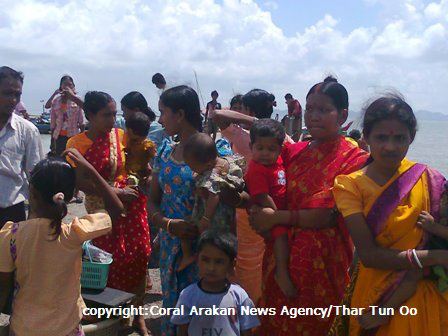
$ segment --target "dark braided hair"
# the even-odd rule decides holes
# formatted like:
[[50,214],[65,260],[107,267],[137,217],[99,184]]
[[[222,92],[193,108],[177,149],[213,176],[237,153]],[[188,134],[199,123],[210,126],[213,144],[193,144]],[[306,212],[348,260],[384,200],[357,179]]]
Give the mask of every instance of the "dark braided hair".
[[[48,218],[52,219],[50,226],[54,239],[57,239],[61,233],[61,228],[62,220],[67,214],[67,203],[73,198],[76,182],[76,177],[74,169],[64,160],[60,158],[47,158],[38,163],[31,172],[30,183],[34,189],[38,192],[45,203],[49,204],[52,211],[48,214]],[[60,192],[64,194],[64,198],[62,199],[53,200],[54,196]]]

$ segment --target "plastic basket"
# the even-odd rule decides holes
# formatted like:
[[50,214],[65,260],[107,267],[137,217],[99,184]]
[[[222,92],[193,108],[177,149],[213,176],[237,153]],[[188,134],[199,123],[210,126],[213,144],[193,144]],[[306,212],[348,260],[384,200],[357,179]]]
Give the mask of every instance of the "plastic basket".
[[[93,262],[88,247],[87,249],[87,253],[89,257],[90,261],[82,261],[81,286],[82,288],[95,289],[104,289],[107,284],[109,268],[112,261],[105,263]],[[89,242],[84,243],[89,245]]]

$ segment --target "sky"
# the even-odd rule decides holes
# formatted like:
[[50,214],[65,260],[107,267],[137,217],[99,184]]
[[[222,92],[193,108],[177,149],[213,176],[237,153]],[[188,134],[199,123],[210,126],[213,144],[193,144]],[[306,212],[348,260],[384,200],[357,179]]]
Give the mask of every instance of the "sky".
[[118,101],[129,91],[138,90],[146,96],[151,107],[157,109],[158,92],[151,82],[151,76],[156,72],[164,73],[169,85],[187,84],[198,90],[204,104],[210,99],[210,92],[216,89],[220,94],[219,100],[226,106],[233,94],[246,92],[254,88],[264,89],[276,95],[279,109],[285,109],[283,96],[290,91],[304,106],[306,93],[312,85],[323,80],[328,73],[336,76],[349,92],[351,110],[358,111],[371,99],[395,89],[402,93],[414,109],[448,113],[445,108],[448,84],[448,0],[429,1],[417,0],[286,0],[282,1],[266,0],[191,0],[187,1],[175,0],[15,0],[0,0],[0,65],[7,65],[23,72],[25,76],[22,99],[31,113],[36,114],[42,110],[41,100],[46,100],[57,89],[61,75],[69,74],[74,78],[78,94],[83,95],[89,90],[107,91]]

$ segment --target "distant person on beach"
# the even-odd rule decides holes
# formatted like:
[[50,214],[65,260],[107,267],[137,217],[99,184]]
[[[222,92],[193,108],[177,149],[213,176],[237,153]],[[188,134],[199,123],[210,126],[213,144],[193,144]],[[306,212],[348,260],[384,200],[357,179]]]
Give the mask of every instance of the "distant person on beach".
[[16,106],[14,110],[14,113],[20,116],[25,119],[29,120],[29,115],[26,108],[25,104],[21,101],[19,101],[19,102]]
[[159,89],[159,97],[167,88],[167,83],[164,77],[161,73],[157,73],[152,76],[152,83],[157,87],[155,88]]
[[293,97],[291,93],[287,93],[284,98],[285,98],[288,109],[288,116],[297,118],[301,118],[302,116],[302,108],[298,100]]
[[63,223],[63,219],[67,214],[67,203],[72,199],[76,182],[82,190],[84,178],[77,179],[76,177],[83,176],[93,184],[107,205],[107,209],[112,215],[119,216],[123,207],[121,202],[115,194],[113,189],[76,150],[68,150],[67,155],[76,165],[76,171],[63,158],[51,158],[40,161],[31,172],[30,181],[30,212],[28,220],[17,222],[9,221],[0,231],[0,311],[4,311],[8,296],[16,289],[21,289],[11,298],[13,307],[10,322],[10,335],[23,336],[58,335],[84,335],[80,323],[85,305],[81,295],[80,283],[82,246],[83,242],[108,233],[112,228],[110,216],[105,212],[87,215],[79,219],[75,217],[70,224]]
[[302,108],[298,100],[293,97],[291,93],[286,93],[285,98],[288,110],[288,117],[285,121],[285,127],[287,134],[291,136],[296,142],[299,140],[302,130]]
[[209,111],[212,110],[218,110],[222,108],[220,103],[217,100],[219,96],[218,92],[215,90],[211,92],[211,96],[212,100],[207,103],[206,108],[206,118],[207,116]]
[[0,197],[0,228],[9,220],[16,222],[26,220],[25,202],[28,198],[28,180],[30,172],[34,167],[43,157],[43,151],[39,132],[35,125],[13,113],[14,109],[19,102],[22,93],[23,79],[23,74],[3,65],[0,69],[0,184],[1,188]]
[[209,118],[209,115],[210,111],[219,110],[223,107],[221,105],[217,100],[219,96],[218,92],[215,90],[211,92],[211,96],[212,100],[207,103],[206,108],[205,116],[206,128],[206,133],[211,134],[216,134],[217,130],[215,124],[214,126],[213,120]]
[[[448,228],[438,223],[446,220],[446,203],[444,213],[440,212],[446,180],[441,174],[428,166],[410,161],[405,156],[416,135],[417,121],[411,107],[398,94],[378,98],[369,105],[364,114],[363,133],[370,148],[373,160],[365,167],[348,175],[336,176],[333,191],[337,207],[343,216],[359,257],[352,276],[352,286],[347,287],[346,301],[342,303],[354,308],[364,308],[361,316],[337,316],[333,335],[359,335],[370,334],[395,336],[404,335],[424,335],[439,336],[446,335],[445,327],[448,323],[448,296],[445,269],[448,265],[448,253],[445,240],[442,246],[431,245],[441,238],[447,239]],[[417,314],[410,316],[403,316],[397,312],[402,305],[416,310]],[[395,309],[395,314],[383,315],[378,310],[388,308]],[[340,332],[343,325],[348,326],[344,333]]]
[[[200,335],[247,336],[255,335],[252,330],[261,324],[256,315],[240,313],[243,308],[248,309],[256,308],[244,289],[237,285],[230,282],[229,277],[233,272],[237,251],[237,243],[236,238],[233,234],[207,230],[201,236],[198,243],[198,265],[200,277],[200,281],[192,284],[182,291],[176,306],[178,308],[184,306],[184,314],[171,317],[171,322],[177,326],[177,336]],[[208,316],[204,314],[190,314],[192,309],[197,307],[208,308],[229,309],[230,314],[226,314],[219,316]],[[230,308],[234,310],[232,314]]]
[[59,88],[54,92],[45,104],[45,108],[50,109],[50,129],[54,146],[53,150],[56,156],[60,156],[65,149],[68,139],[84,131],[85,127],[82,108],[83,104],[82,100],[76,94],[75,86],[72,76],[65,75],[61,78]]

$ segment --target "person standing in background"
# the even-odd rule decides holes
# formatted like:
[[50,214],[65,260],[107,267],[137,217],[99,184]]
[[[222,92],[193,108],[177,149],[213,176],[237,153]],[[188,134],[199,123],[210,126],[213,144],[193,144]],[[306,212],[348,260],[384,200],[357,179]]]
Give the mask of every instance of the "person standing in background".
[[298,100],[293,98],[292,93],[287,93],[285,96],[286,103],[288,108],[288,118],[285,119],[285,127],[287,134],[291,136],[295,142],[299,141],[302,129],[302,108]]
[[159,96],[167,89],[167,85],[166,81],[164,77],[161,73],[157,73],[152,76],[152,83],[157,87],[155,88],[159,89]]
[[0,230],[7,221],[19,222],[26,219],[25,202],[28,198],[28,178],[31,171],[34,167],[43,157],[42,146],[38,129],[30,122],[20,117],[13,113],[14,109],[19,102],[22,93],[23,79],[23,74],[3,65],[0,69],[0,184],[2,191],[0,194]]
[[27,110],[23,102],[21,101],[19,101],[19,102],[16,106],[14,110],[14,112],[15,114],[20,116],[25,119],[29,120],[29,115],[27,112]]
[[85,128],[82,108],[83,106],[83,102],[80,98],[76,96],[75,85],[72,77],[65,75],[60,79],[60,87],[54,92],[45,105],[45,108],[51,109],[51,115],[50,128],[52,136],[52,141],[54,141],[53,151],[56,156],[60,156],[65,149],[68,139],[84,131]]
[[219,96],[218,92],[215,90],[211,92],[211,96],[212,100],[211,101],[207,103],[206,108],[205,118],[206,126],[206,133],[211,134],[216,134],[217,129],[212,120],[208,118],[209,114],[210,111],[215,110],[221,110],[222,108],[221,104],[217,101],[218,96]]

